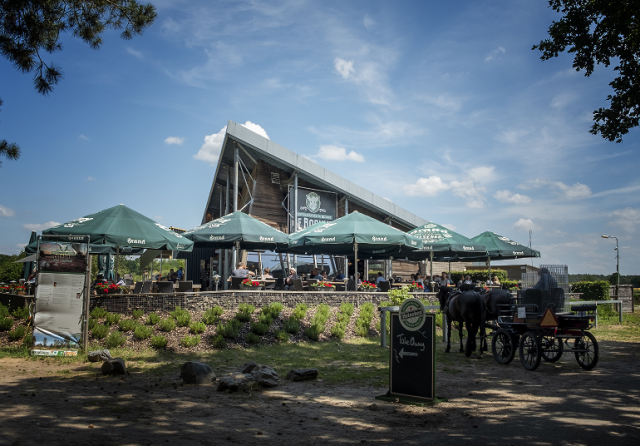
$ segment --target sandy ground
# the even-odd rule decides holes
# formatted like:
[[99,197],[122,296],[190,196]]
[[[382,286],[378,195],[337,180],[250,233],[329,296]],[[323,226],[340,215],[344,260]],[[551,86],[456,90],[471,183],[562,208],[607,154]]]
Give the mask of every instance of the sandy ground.
[[[329,385],[320,380],[294,383],[286,382],[273,390],[232,394],[216,391],[215,385],[199,386],[181,385],[178,362],[171,364],[165,374],[135,372],[123,378],[98,375],[100,364],[61,365],[53,360],[0,359],[0,445],[8,445],[19,439],[30,445],[147,445],[164,444],[207,445],[230,444],[277,444],[281,445],[391,443],[415,445],[425,444],[566,445],[640,445],[640,357],[637,343],[600,342],[600,362],[594,372],[583,371],[568,353],[556,364],[543,363],[536,372],[526,372],[517,359],[508,366],[498,365],[490,355],[483,359],[467,358],[455,352],[453,364],[438,364],[437,390],[450,401],[433,406],[419,407],[376,401],[373,396],[387,392],[385,387]],[[229,364],[233,368],[242,364]]]

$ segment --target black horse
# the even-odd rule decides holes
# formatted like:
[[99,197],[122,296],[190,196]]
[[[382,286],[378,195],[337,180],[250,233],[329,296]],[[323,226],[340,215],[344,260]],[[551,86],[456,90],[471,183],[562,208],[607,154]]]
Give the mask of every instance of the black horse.
[[[438,296],[441,310],[447,317],[446,331],[447,335],[447,346],[445,352],[449,353],[451,345],[451,322],[459,322],[458,330],[460,337],[460,352],[464,351],[466,356],[469,357],[472,351],[476,351],[476,336],[484,324],[484,303],[480,294],[474,291],[467,291],[461,292],[448,287],[444,287],[440,289]],[[467,325],[467,339],[466,348],[463,348],[462,339],[462,329],[465,322]],[[482,357],[482,350],[480,350],[479,357]]]
[[[484,323],[481,329],[481,345],[482,351],[488,351],[486,339],[486,331],[485,327],[488,326],[493,329],[497,330],[499,327],[485,323],[489,321],[496,321],[500,314],[500,310],[508,309],[508,305],[511,304],[513,298],[507,290],[501,289],[492,289],[482,295],[485,310],[484,319],[485,325]],[[482,339],[484,339],[484,344],[482,344]]]

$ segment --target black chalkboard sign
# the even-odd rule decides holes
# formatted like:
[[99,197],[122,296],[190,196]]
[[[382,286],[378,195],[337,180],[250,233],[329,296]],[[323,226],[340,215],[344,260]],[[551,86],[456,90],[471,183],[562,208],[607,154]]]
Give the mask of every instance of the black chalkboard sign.
[[389,396],[406,397],[434,401],[435,395],[435,314],[425,313],[426,318],[423,326],[416,331],[409,331],[401,325],[398,313],[391,313],[390,376]]

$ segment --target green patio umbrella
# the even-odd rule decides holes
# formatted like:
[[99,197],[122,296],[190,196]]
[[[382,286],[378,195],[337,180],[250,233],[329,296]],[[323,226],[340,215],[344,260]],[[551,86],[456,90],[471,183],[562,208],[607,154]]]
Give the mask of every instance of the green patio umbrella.
[[119,247],[128,247],[160,250],[189,251],[193,250],[193,242],[139,213],[121,204],[87,216],[79,218],[43,231],[43,236],[50,235],[66,236],[79,235],[88,235],[92,245],[108,245],[114,247],[119,251]]
[[[31,272],[35,266],[35,262],[26,262],[24,266],[23,277],[26,281],[29,277],[31,273]],[[37,242],[37,235],[36,231],[32,231],[31,234],[28,245],[32,243]],[[25,253],[26,251],[26,246],[25,248]]]
[[227,249],[232,248],[250,250],[273,250],[286,247],[288,243],[288,235],[243,212],[237,211],[206,223],[182,234],[186,238],[193,242],[195,248]]
[[540,252],[520,244],[505,237],[490,231],[486,231],[472,238],[475,242],[480,243],[486,246],[487,250],[486,256],[469,256],[465,260],[485,260],[487,263],[490,276],[491,274],[491,260],[505,260],[521,258],[541,257]]
[[423,248],[413,252],[408,256],[409,260],[419,261],[429,259],[431,268],[430,275],[433,276],[433,261],[455,261],[462,255],[466,255],[478,253],[480,255],[486,255],[486,248],[485,246],[434,222],[430,222],[408,232],[411,235],[423,241]]
[[319,254],[348,255],[354,252],[356,260],[359,253],[368,258],[377,259],[385,259],[391,257],[404,257],[408,254],[422,247],[422,241],[404,232],[389,225],[357,212],[354,212],[336,220],[324,223],[319,223],[289,235],[289,246],[283,252],[298,254]]

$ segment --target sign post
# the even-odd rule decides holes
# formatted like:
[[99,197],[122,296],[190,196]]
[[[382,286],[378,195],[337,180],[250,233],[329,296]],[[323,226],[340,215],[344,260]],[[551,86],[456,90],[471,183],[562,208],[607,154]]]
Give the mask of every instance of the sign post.
[[398,313],[391,313],[391,337],[389,371],[389,390],[386,395],[375,396],[380,400],[421,406],[447,400],[436,397],[435,388],[436,373],[435,342],[436,338],[435,327],[435,314],[426,312],[423,304],[417,299],[412,298],[404,301],[401,305]]

